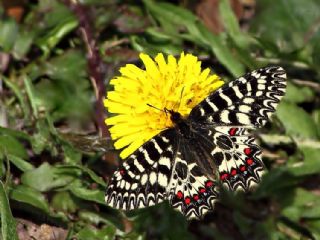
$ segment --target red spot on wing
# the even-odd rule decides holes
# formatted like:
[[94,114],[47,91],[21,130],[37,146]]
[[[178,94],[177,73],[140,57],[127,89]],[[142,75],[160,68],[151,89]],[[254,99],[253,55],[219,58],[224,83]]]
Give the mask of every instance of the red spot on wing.
[[183,197],[183,193],[180,191],[178,191],[176,195],[178,199],[182,199]]
[[185,198],[185,202],[188,206],[189,205],[191,201],[192,200],[188,197]]
[[229,130],[229,134],[230,136],[234,136],[236,133],[238,129],[239,128],[232,128]]
[[250,155],[252,151],[251,148],[246,148],[245,147],[244,152],[246,155]]
[[224,173],[220,175],[220,179],[223,181],[228,178],[229,174],[228,176],[228,173]]
[[206,192],[206,189],[205,188],[201,188],[199,189],[200,193],[202,193]]
[[253,160],[252,158],[247,158],[246,162],[247,162],[248,165],[252,165],[254,161]]
[[124,175],[125,174],[125,170],[123,169],[122,169],[119,171],[121,175]]
[[247,168],[243,165],[241,166],[240,167],[240,171],[244,172],[246,169]]
[[195,201],[199,200],[199,195],[194,195],[193,197]]
[[232,169],[231,171],[231,175],[234,176],[237,174],[237,170],[236,169]]
[[209,180],[210,181],[207,181],[205,185],[207,186],[205,187],[209,187],[213,186],[213,182]]

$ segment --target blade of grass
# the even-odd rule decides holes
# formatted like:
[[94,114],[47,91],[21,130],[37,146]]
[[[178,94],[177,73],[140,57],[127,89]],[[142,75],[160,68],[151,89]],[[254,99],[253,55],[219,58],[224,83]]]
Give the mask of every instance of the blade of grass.
[[1,225],[1,229],[2,239],[5,240],[18,240],[18,238],[16,230],[16,224],[15,220],[12,215],[10,207],[8,198],[3,184],[1,180],[0,182],[0,205]]
[[33,114],[37,119],[38,117],[38,110],[36,105],[36,101],[33,89],[33,86],[32,86],[30,78],[26,76],[24,76],[24,83],[26,90],[31,106],[33,113]]

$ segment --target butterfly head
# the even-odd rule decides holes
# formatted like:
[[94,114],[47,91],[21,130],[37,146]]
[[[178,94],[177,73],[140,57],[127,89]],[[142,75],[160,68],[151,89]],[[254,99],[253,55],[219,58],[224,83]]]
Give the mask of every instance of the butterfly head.
[[175,124],[177,124],[183,121],[183,118],[181,114],[180,113],[173,110],[170,110],[166,108],[164,110],[165,113],[169,113],[170,115],[170,120]]
[[182,115],[178,112],[175,111],[171,109],[169,109],[165,107],[163,110],[154,106],[150,104],[147,104],[148,106],[158,110],[164,112],[167,116],[170,115],[170,119],[172,122],[172,123],[176,125],[177,124],[183,121],[183,119]]

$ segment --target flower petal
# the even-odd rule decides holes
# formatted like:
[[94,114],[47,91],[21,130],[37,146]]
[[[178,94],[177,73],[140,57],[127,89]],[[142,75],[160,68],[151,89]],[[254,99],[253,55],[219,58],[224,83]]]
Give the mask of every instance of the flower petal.
[[120,157],[125,158],[151,138],[160,132],[174,126],[169,116],[162,110],[166,108],[177,111],[183,116],[187,116],[193,108],[203,99],[213,91],[220,87],[223,83],[217,75],[210,75],[210,69],[201,70],[201,63],[194,55],[181,53],[179,60],[170,54],[167,58],[167,61],[162,53],[157,54],[154,60],[148,55],[141,53],[140,57],[145,66],[145,71],[132,64],[128,64],[120,69],[121,76],[113,78],[110,82],[114,89],[108,92],[104,104],[110,113],[117,114],[110,117],[105,121],[108,126],[113,126],[109,128],[112,139],[115,140],[115,148],[119,149],[123,148]]

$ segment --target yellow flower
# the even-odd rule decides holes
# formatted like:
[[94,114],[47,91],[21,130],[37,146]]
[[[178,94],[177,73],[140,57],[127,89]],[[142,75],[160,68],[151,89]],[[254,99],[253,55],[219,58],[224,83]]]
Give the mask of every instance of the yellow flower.
[[109,129],[112,137],[115,142],[115,148],[118,149],[124,148],[119,156],[124,159],[132,153],[144,143],[154,136],[165,129],[173,126],[169,115],[157,109],[163,110],[165,108],[179,112],[183,116],[187,116],[194,107],[210,93],[223,85],[223,81],[216,75],[210,75],[210,69],[201,70],[201,63],[196,56],[182,53],[178,62],[172,55],[168,55],[167,62],[161,53],[156,56],[154,60],[145,54],[141,53],[140,57],[145,66],[145,71],[132,64],[128,64],[120,69],[121,76],[113,78],[110,82],[114,87],[114,90],[108,92],[104,104],[109,112],[117,115],[107,118],[105,122],[109,126],[113,126]]

